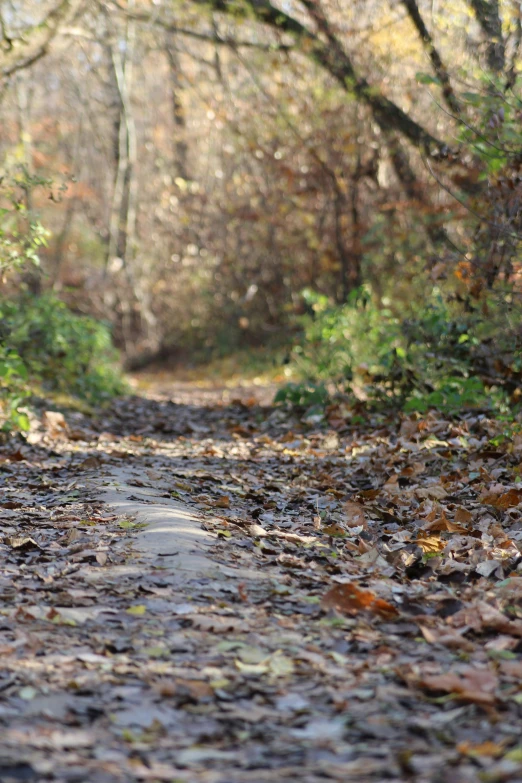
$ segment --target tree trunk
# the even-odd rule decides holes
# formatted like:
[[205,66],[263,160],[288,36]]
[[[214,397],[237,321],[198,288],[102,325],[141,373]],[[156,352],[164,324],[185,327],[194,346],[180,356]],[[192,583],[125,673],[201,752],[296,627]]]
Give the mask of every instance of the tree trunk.
[[175,167],[177,175],[185,180],[189,180],[188,167],[188,146],[186,140],[186,119],[183,104],[180,97],[181,91],[180,67],[179,60],[177,53],[167,34],[166,49],[167,58],[169,63],[170,89],[172,112],[175,134]]
[[502,32],[502,20],[501,20],[498,0],[470,0],[470,4],[478,22],[486,39],[486,58],[488,66],[493,72],[499,74],[503,72],[505,67],[505,43]]

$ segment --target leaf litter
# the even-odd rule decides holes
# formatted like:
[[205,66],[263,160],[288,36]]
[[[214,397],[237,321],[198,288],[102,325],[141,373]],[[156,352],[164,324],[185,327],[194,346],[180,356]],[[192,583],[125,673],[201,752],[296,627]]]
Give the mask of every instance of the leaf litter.
[[[469,413],[451,421],[438,415],[368,418],[355,425],[350,410],[332,405],[324,415],[309,417],[272,407],[263,389],[206,389],[173,381],[168,387],[154,386],[147,396],[119,400],[96,417],[48,411],[26,439],[4,444],[0,450],[1,518],[0,621],[0,781],[199,781],[207,783],[344,780],[495,781],[522,779],[521,713],[522,709],[522,450],[516,440],[497,444],[500,425],[483,414]],[[114,464],[132,466],[137,504],[151,502],[145,492],[182,501],[212,536],[213,574],[197,574],[169,565],[176,552],[147,562],[132,547],[143,525],[102,503],[99,491]]]

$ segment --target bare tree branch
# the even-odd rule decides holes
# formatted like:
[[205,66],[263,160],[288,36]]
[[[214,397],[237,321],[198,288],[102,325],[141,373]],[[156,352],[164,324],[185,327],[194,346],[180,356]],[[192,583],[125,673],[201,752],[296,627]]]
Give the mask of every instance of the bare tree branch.
[[3,47],[4,51],[0,53],[0,73],[3,77],[7,77],[31,65],[46,54],[52,41],[58,34],[62,25],[75,16],[81,8],[84,0],[61,0],[58,4],[50,11],[42,21],[24,31],[23,36],[11,37],[7,32],[5,22],[2,21],[1,29],[3,41],[7,41],[9,45]]
[[[317,0],[306,0],[304,4],[320,30],[327,38],[326,42],[295,18],[273,5],[267,0],[245,0],[244,10],[231,0],[191,0],[195,4],[204,6],[208,9],[224,13],[233,13],[236,17],[241,12],[246,16],[249,12],[254,19],[281,33],[287,33],[295,39],[300,51],[329,73],[341,86],[347,92],[369,107],[376,121],[408,139],[416,147],[422,149],[428,154],[437,153],[445,145],[383,94],[380,90],[358,74],[349,56],[333,33],[318,25],[318,18],[326,20]],[[142,20],[161,25],[165,24],[157,15],[142,13]],[[108,0],[111,5],[128,14],[128,9],[118,0]]]
[[456,115],[460,115],[460,106],[452,87],[448,71],[435,45],[432,37],[428,30],[422,17],[416,0],[400,0],[407,11],[408,15],[419,35],[424,48],[428,54],[433,70],[441,85],[443,97],[451,112]]
[[223,45],[232,48],[252,48],[264,51],[288,51],[294,47],[287,44],[262,43],[221,36],[215,26],[212,32],[203,32],[180,26],[174,21],[141,11],[131,10],[116,0],[111,0],[111,4],[115,6],[129,18],[147,23],[160,28],[166,32],[176,34],[219,45]]

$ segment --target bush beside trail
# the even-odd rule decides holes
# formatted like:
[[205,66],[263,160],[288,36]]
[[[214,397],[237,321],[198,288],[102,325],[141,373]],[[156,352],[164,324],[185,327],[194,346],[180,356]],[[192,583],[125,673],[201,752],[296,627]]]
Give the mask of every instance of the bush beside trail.
[[300,318],[301,338],[291,352],[291,363],[294,373],[301,381],[283,386],[275,401],[303,407],[325,404],[333,395],[338,394],[365,401],[370,407],[396,407],[406,411],[423,413],[432,407],[450,413],[483,407],[499,415],[517,415],[519,408],[522,357],[519,334],[520,314],[495,295],[487,303],[487,318],[479,305],[465,311],[458,302],[454,303],[437,292],[421,305],[404,306],[401,313],[387,300],[379,301],[367,287],[353,291],[346,305],[335,305],[326,296],[304,291],[308,313]]
[[0,426],[4,431],[28,429],[29,423],[24,407],[33,395],[47,395],[60,394],[76,398],[92,405],[100,404],[123,392],[125,387],[119,368],[118,354],[112,345],[110,331],[106,325],[91,318],[71,312],[64,303],[47,294],[36,298],[27,295],[11,301],[0,300]]

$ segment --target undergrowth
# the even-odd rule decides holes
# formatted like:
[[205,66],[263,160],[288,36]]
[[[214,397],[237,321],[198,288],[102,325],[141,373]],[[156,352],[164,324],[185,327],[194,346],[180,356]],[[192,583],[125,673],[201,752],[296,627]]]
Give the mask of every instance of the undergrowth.
[[33,393],[54,394],[65,394],[95,405],[103,403],[126,389],[119,368],[118,355],[112,345],[110,332],[107,326],[89,317],[74,314],[60,301],[51,295],[43,295],[37,298],[26,295],[14,301],[0,300],[0,426],[3,431],[28,430],[29,420],[24,409]]
[[426,303],[399,313],[387,300],[377,301],[368,287],[353,291],[346,305],[335,305],[326,297],[310,291],[304,292],[308,313],[300,318],[301,338],[292,350],[291,364],[303,380],[281,387],[275,401],[301,407],[326,405],[336,394],[363,401],[370,407],[391,407],[409,412],[424,412],[433,407],[450,414],[475,408],[486,409],[497,415],[515,415],[518,410],[519,384],[522,377],[522,356],[519,343],[520,315],[497,299],[465,310],[460,304],[445,299],[437,289]]

